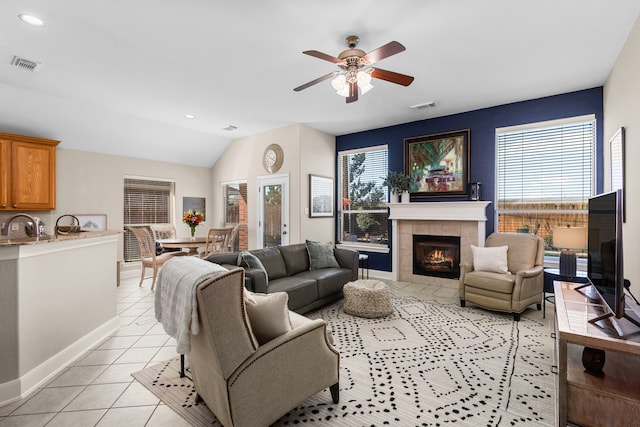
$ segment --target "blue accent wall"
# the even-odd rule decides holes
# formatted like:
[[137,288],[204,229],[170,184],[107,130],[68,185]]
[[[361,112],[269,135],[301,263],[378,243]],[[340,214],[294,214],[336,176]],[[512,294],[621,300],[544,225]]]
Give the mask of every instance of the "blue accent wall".
[[[488,108],[447,116],[417,121],[399,125],[339,136],[336,139],[336,150],[340,151],[387,144],[389,151],[389,169],[399,171],[404,171],[404,139],[414,137],[466,129],[470,130],[469,182],[482,182],[482,200],[492,201],[487,210],[487,235],[495,230],[495,129],[505,127],[591,114],[596,115],[596,193],[603,191],[603,87],[598,87],[590,89]],[[391,254],[368,253],[370,268],[383,271],[391,271]],[[466,200],[462,198],[443,198],[411,203],[426,203],[445,200],[449,201]],[[390,226],[389,241],[391,242],[393,231]]]

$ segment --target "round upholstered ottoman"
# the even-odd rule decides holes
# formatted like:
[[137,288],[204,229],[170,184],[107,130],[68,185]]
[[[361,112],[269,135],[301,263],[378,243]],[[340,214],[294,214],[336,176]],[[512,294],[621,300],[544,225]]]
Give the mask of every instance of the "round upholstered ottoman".
[[345,313],[361,317],[370,318],[378,318],[387,316],[393,312],[390,292],[388,286],[383,282],[376,280],[355,280],[357,281],[347,283],[343,288],[344,298],[344,302],[343,309]]

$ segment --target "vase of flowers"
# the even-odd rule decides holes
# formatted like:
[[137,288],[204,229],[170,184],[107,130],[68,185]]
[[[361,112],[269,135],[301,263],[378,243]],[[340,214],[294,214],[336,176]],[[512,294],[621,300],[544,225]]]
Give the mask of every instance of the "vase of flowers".
[[189,210],[184,214],[183,218],[183,222],[189,226],[190,230],[191,240],[195,240],[195,232],[197,227],[204,219],[203,214],[197,211]]

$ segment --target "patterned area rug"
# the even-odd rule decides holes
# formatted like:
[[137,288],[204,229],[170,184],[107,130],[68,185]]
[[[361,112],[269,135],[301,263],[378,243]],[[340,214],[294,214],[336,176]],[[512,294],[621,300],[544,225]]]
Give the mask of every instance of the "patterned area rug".
[[[383,319],[365,319],[344,314],[341,301],[308,316],[315,318],[323,318],[331,325],[335,343],[341,355],[340,402],[332,405],[329,391],[320,392],[285,415],[276,425],[297,425],[303,423],[338,426],[369,425],[436,426],[452,424],[463,426],[554,425],[555,413],[554,377],[551,372],[553,343],[548,326],[538,320],[540,312],[527,311],[520,322],[514,322],[512,316],[485,311],[473,307],[461,308],[457,305],[406,297],[393,297],[394,313]],[[135,378],[157,395],[160,399],[194,425],[219,425],[205,404],[195,404],[195,392],[190,381],[178,377],[179,358],[133,373]]]

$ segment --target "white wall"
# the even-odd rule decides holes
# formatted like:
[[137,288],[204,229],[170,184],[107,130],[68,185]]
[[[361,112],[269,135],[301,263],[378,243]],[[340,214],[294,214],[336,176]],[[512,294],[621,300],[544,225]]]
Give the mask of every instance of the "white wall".
[[181,222],[183,197],[206,197],[206,221],[197,230],[197,235],[206,236],[208,228],[216,225],[211,216],[213,201],[211,197],[211,170],[207,168],[180,165],[162,162],[65,149],[57,149],[57,199],[56,210],[51,212],[46,227],[51,230],[59,215],[72,213],[107,214],[107,227],[110,229],[123,230],[123,184],[125,176],[137,176],[151,178],[171,179],[175,181],[175,204],[174,215],[177,234],[182,237],[189,236],[189,228]]
[[630,280],[632,293],[636,296],[640,295],[640,264],[637,260],[637,255],[640,251],[640,218],[637,214],[640,210],[640,170],[637,166],[637,161],[640,157],[640,77],[640,54],[640,18],[638,18],[614,66],[604,87],[604,128],[605,148],[604,152],[605,168],[605,189],[609,189],[609,148],[608,141],[619,127],[625,127],[626,139],[626,171],[625,184],[626,222],[623,227],[625,262],[625,277]]
[[248,196],[248,221],[249,249],[255,248],[257,244],[257,177],[269,175],[262,166],[262,156],[267,146],[273,143],[279,144],[284,152],[284,162],[278,174],[288,173],[290,184],[290,214],[289,233],[290,243],[304,242],[305,239],[327,241],[333,240],[334,231],[334,219],[309,219],[304,209],[308,206],[308,174],[312,173],[334,178],[335,169],[335,137],[301,124],[297,124],[235,140],[216,163],[213,168],[212,176],[213,198],[215,202],[214,220],[222,223],[223,215],[222,205],[217,202],[223,199],[221,185],[226,182],[246,180]]

